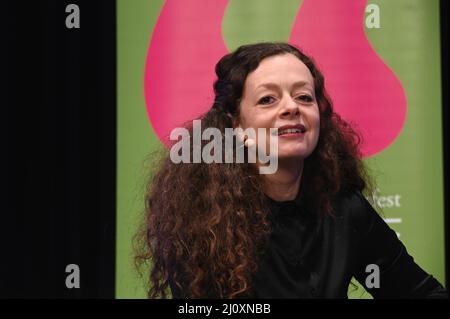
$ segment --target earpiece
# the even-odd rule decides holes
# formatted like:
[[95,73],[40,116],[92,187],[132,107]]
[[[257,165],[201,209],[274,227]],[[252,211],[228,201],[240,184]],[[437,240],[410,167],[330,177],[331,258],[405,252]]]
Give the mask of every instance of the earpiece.
[[244,145],[249,148],[255,146],[256,144],[254,140],[250,138],[248,138],[244,141]]
[[[248,148],[252,147],[256,145],[256,141],[253,139],[248,137],[245,137],[245,135],[241,133],[239,133],[239,137],[246,147]],[[243,129],[242,128],[239,124],[238,128],[239,128]]]

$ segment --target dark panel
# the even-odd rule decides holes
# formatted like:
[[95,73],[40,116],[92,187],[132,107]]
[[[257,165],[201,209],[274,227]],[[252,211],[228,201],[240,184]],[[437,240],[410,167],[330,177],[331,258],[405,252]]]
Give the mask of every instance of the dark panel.
[[[49,1],[8,1],[2,4],[2,19],[6,26],[2,39],[7,45],[6,59],[1,59],[8,71],[1,77],[8,83],[6,101],[2,98],[2,128],[6,133],[6,151],[6,162],[2,167],[2,182],[1,229],[1,252],[0,296],[10,298],[114,298],[115,256],[115,166],[116,110],[115,1]],[[76,3],[80,7],[81,29],[67,29],[65,6],[70,3]],[[66,274],[65,269],[68,264],[77,264],[80,268],[80,289],[68,289],[65,284]]]

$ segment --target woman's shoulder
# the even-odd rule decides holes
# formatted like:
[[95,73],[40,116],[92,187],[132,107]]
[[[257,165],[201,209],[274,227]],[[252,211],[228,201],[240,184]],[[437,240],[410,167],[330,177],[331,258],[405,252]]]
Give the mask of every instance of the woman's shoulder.
[[349,221],[351,225],[365,228],[370,227],[371,223],[372,223],[374,218],[380,218],[376,210],[372,206],[369,201],[361,192],[357,190],[352,190],[354,191],[342,192],[336,197],[334,208],[334,214]]

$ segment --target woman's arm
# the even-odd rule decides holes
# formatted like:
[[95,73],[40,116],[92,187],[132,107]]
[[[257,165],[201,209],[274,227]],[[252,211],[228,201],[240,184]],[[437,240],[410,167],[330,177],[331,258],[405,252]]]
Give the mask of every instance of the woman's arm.
[[[374,298],[448,298],[448,292],[434,277],[423,270],[408,253],[405,246],[398,238],[396,234],[377,213],[366,199],[360,194],[358,194],[361,208],[356,217],[360,242],[358,250],[358,261],[355,277]],[[372,272],[367,273],[365,268],[369,265],[376,265],[379,269],[379,287],[367,287],[366,281]],[[376,275],[374,270],[373,275]]]

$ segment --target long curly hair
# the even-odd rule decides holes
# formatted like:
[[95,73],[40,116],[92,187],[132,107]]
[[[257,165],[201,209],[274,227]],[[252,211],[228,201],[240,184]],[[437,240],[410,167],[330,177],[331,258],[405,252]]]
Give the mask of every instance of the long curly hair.
[[[138,266],[148,265],[150,287],[148,291],[149,298],[166,297],[169,286],[186,298],[240,298],[252,296],[251,277],[257,270],[258,261],[271,231],[271,226],[268,217],[268,203],[262,185],[262,177],[253,163],[173,163],[167,153],[157,171],[149,181],[145,199],[145,221],[142,229],[137,235],[138,249],[135,259]],[[362,139],[334,110],[325,90],[323,76],[311,59],[295,46],[285,43],[258,43],[243,46],[221,58],[215,69],[218,78],[214,83],[215,100],[210,110],[201,117],[202,129],[213,127],[224,133],[225,129],[233,127],[233,121],[239,118],[239,106],[245,81],[249,73],[255,70],[263,59],[276,55],[293,54],[307,66],[314,79],[315,91],[320,113],[320,134],[317,146],[310,156],[305,159],[301,183],[302,197],[311,208],[319,214],[325,215],[333,213],[333,201],[339,194],[356,190],[363,192],[369,185],[369,177],[363,164],[359,148]]]

